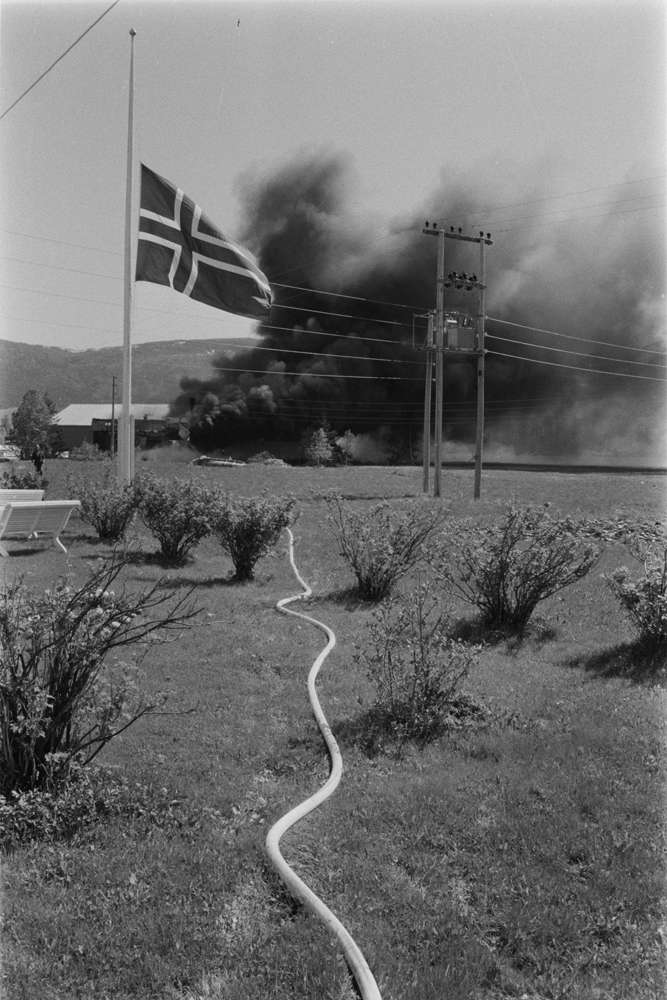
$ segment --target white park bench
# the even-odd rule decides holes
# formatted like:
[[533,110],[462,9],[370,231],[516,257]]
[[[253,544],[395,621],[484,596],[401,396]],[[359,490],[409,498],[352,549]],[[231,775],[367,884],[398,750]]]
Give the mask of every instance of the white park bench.
[[8,503],[29,502],[42,501],[44,494],[44,489],[0,489],[0,508]]
[[[27,538],[37,537],[42,533],[51,537],[53,545],[63,552],[67,551],[58,536],[64,529],[73,510],[80,507],[80,500],[60,500],[57,501],[10,502],[0,509],[0,540],[9,535],[17,535]],[[8,551],[0,541],[0,556],[7,557]]]

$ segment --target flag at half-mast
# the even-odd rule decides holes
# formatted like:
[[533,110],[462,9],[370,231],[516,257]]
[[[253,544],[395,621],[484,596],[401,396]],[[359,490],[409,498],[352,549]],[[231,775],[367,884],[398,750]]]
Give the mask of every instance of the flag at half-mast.
[[200,207],[180,189],[142,164],[141,169],[141,190],[136,279],[166,285],[203,303],[234,314],[259,319],[267,318],[271,303],[271,290],[267,279],[248,250],[225,235],[204,215]]

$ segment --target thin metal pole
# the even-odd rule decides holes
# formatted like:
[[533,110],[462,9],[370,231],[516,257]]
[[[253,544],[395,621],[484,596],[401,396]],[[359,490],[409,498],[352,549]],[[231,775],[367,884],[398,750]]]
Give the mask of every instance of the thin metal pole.
[[115,429],[115,405],[116,383],[116,378],[115,374],[112,378],[112,395],[111,418],[111,452],[112,458],[116,455]]
[[426,360],[424,410],[423,445],[423,492],[428,494],[430,487],[430,445],[431,423],[431,407],[433,364],[433,330],[434,326],[433,313],[429,311],[428,320],[428,326]]
[[485,243],[483,238],[480,242],[480,273],[478,289],[477,346],[479,353],[477,361],[477,406],[474,492],[474,499],[479,499],[481,494],[481,480],[483,455],[485,367],[484,342],[485,302]]
[[435,450],[434,497],[441,497],[442,447],[443,386],[443,350],[444,328],[444,257],[445,237],[444,230],[438,230],[437,288],[436,305],[436,391],[435,414]]
[[136,33],[133,27],[130,31],[131,42],[127,158],[124,281],[123,373],[123,382],[121,428],[119,455],[119,481],[128,483],[132,481],[134,443],[132,436],[131,406],[132,356],[131,333],[133,283],[132,264],[132,239],[133,235],[132,194],[134,166],[133,157],[134,132],[134,39]]

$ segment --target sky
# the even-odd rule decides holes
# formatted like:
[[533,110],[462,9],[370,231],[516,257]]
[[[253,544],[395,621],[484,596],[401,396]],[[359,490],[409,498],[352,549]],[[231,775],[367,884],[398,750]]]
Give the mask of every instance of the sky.
[[[227,235],[247,235],[248,195],[263,180],[312,156],[339,157],[345,163],[346,211],[368,234],[369,249],[401,221],[438,208],[436,195],[447,183],[478,187],[479,223],[504,245],[502,260],[565,230],[576,247],[602,238],[594,219],[613,209],[620,227],[629,217],[665,227],[665,26],[662,0],[546,2],[382,0],[226,0],[181,2],[121,0],[0,122],[0,338],[72,349],[121,345],[123,336],[123,277],[130,29],[135,28],[135,157],[185,190]],[[0,6],[0,116],[111,4],[104,3],[3,0]],[[133,342],[250,335],[254,324],[193,301],[166,288],[140,282],[134,295]],[[531,228],[519,203],[530,200],[541,204],[543,229]],[[494,278],[493,248],[488,257],[487,280],[491,294]]]

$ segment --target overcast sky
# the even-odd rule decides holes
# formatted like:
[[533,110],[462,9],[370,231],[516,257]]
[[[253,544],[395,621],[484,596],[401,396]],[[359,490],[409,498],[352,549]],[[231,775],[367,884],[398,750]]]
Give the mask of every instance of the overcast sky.
[[[549,225],[570,225],[573,243],[589,240],[596,229],[585,218],[610,210],[664,223],[665,134],[664,11],[662,0],[547,2],[380,0],[145,2],[122,0],[0,122],[0,335],[5,339],[77,349],[122,344],[122,281],[125,202],[130,28],[135,28],[137,158],[184,189],[225,232],[236,237],[243,225],[243,185],[313,152],[341,153],[349,159],[351,186],[348,197],[373,239],[395,219],[414,216],[450,178],[494,177],[494,196],[506,186],[517,202],[516,177],[531,176],[530,198],[541,198]],[[0,115],[111,3],[2,1],[0,9]],[[142,281],[135,292],[134,341],[242,335],[252,331],[252,324]],[[480,223],[497,231],[522,224],[519,206],[498,214],[499,200]]]

